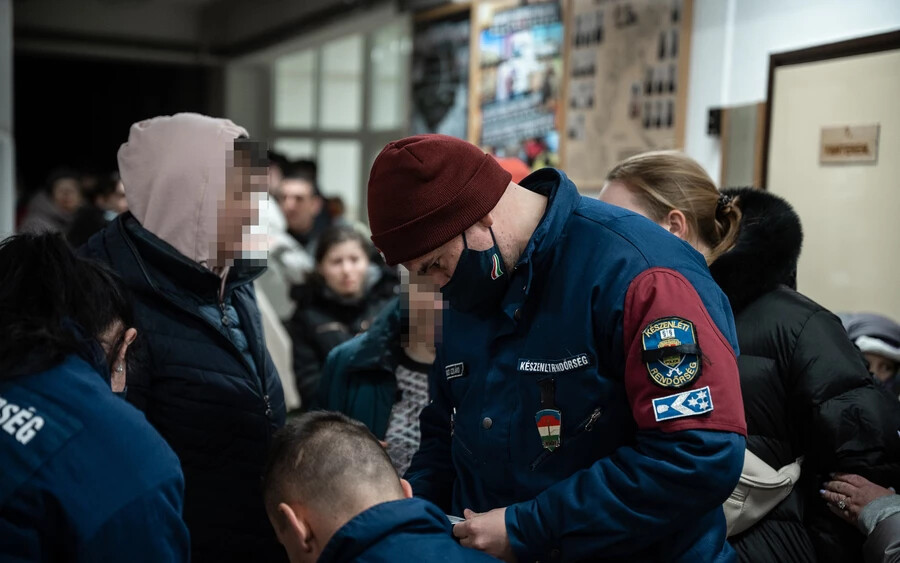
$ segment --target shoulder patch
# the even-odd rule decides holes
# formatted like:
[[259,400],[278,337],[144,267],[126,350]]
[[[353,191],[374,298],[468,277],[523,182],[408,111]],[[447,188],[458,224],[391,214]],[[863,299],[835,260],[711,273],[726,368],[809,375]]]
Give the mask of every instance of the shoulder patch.
[[702,388],[683,392],[652,400],[654,416],[657,422],[691,416],[706,414],[714,410],[710,390],[707,386]]
[[691,383],[700,375],[701,361],[701,353],[693,323],[680,317],[668,317],[652,321],[642,331],[642,359],[645,364],[651,379],[656,385],[666,388],[681,388]]

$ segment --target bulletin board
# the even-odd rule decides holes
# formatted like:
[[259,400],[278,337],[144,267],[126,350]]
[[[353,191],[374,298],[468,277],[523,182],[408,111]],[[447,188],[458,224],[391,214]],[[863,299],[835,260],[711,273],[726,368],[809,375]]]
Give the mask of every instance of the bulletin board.
[[469,141],[498,156],[518,157],[534,168],[558,165],[561,86],[563,82],[564,42],[563,7],[559,1],[538,1],[483,0],[473,3],[471,50],[476,56],[472,56],[469,125]]
[[683,148],[684,140],[692,10],[692,0],[567,0],[565,129],[561,139],[561,166],[584,194],[599,191],[608,172],[615,164],[627,157],[650,150]]
[[467,139],[469,86],[470,4],[452,4],[416,14],[413,29],[411,135],[435,133],[453,136],[463,139]]

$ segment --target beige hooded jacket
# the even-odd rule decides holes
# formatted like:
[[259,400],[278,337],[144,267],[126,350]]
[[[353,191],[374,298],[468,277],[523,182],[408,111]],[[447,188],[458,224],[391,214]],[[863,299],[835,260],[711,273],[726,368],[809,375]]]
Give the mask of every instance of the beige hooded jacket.
[[125,195],[130,210],[143,227],[171,245],[185,256],[206,266],[216,253],[218,208],[225,199],[226,173],[235,138],[249,135],[245,129],[226,119],[213,118],[193,113],[181,113],[173,116],[161,116],[135,123],[130,130],[128,141],[121,146],[118,152],[119,171],[125,188]]

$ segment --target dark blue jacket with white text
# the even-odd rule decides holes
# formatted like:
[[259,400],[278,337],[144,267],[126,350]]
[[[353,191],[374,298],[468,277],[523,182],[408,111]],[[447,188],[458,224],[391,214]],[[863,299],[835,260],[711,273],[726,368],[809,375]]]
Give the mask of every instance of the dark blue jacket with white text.
[[189,560],[189,535],[182,518],[184,482],[177,457],[139,411],[111,392],[109,384],[93,365],[74,355],[47,371],[0,381],[0,562],[49,562],[185,562]]
[[737,483],[742,468],[746,429],[735,354],[737,342],[730,304],[711,277],[703,257],[685,243],[641,216],[579,195],[574,185],[558,170],[544,169],[524,179],[522,186],[548,197],[547,210],[510,275],[509,287],[501,305],[480,315],[466,315],[450,309],[443,317],[443,339],[431,378],[432,403],[421,414],[422,443],[406,476],[416,494],[459,516],[466,507],[479,512],[506,506],[506,528],[519,561],[731,561],[735,555],[727,543],[722,504]]

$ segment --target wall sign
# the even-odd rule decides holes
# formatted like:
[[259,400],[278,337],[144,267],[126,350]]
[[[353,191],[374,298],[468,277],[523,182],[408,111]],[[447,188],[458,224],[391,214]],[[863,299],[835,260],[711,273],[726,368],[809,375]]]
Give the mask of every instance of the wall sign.
[[877,162],[878,140],[880,125],[876,125],[852,126],[823,127],[821,131],[820,154],[820,163],[840,163]]

